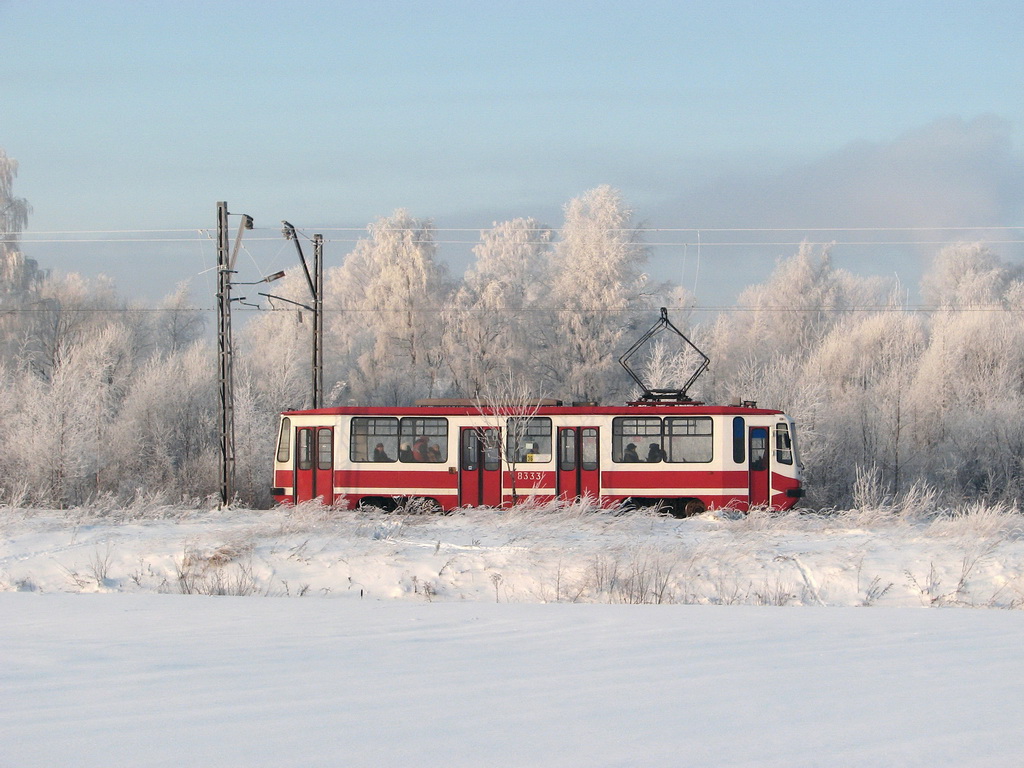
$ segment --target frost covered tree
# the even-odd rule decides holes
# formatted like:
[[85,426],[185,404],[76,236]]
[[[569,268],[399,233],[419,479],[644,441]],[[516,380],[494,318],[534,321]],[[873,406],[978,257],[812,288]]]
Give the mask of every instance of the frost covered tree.
[[1024,289],[1020,268],[1007,265],[987,248],[977,245],[955,245],[942,250],[922,283],[922,295],[941,309],[932,316],[929,342],[921,358],[912,390],[920,415],[917,433],[928,458],[928,477],[938,485],[972,496],[1019,498],[1024,491],[1024,431],[1019,415],[1024,406],[1024,323],[1022,316]]
[[272,503],[268,473],[268,446],[274,446],[278,427],[278,415],[282,405],[268,397],[260,381],[246,365],[240,369],[235,385],[235,437],[236,459],[235,492],[243,503],[258,507],[266,507]]
[[191,346],[202,335],[205,325],[203,314],[189,297],[189,285],[187,281],[179,284],[161,303],[159,311],[155,316],[152,325],[152,342],[157,350],[173,353]]
[[132,331],[121,324],[110,324],[70,348],[48,380],[20,371],[8,385],[16,392],[20,406],[10,417],[2,461],[10,477],[28,483],[27,495],[36,502],[66,506],[81,503],[105,491],[119,475],[120,469],[112,459],[111,428],[130,385],[134,362],[130,353]]
[[106,326],[114,314],[128,309],[117,297],[112,281],[102,276],[91,281],[76,273],[48,275],[41,285],[34,311],[28,314],[26,323],[22,330],[22,358],[37,374],[47,378],[51,376],[75,347]]
[[19,236],[27,224],[30,207],[26,201],[13,195],[13,181],[17,172],[17,163],[0,148],[0,350],[8,360],[14,359],[23,344],[28,343],[30,334],[26,330],[32,312],[39,308],[39,291],[46,274],[39,269],[36,261],[25,257],[18,249]]
[[971,308],[986,306],[1002,306],[1010,287],[1024,276],[1024,269],[1019,265],[1011,266],[1006,264],[986,246],[977,243],[973,244],[960,243],[943,248],[936,257],[928,272],[922,278],[921,293],[925,302],[944,309]]
[[551,230],[532,219],[516,219],[501,223],[482,233],[481,242],[473,248],[476,258],[453,297],[446,313],[445,357],[451,376],[453,389],[464,396],[477,397],[487,388],[490,381],[501,376],[504,371],[513,370],[529,376],[534,366],[534,352],[540,336],[536,328],[537,312],[547,299],[551,251]]
[[[738,398],[785,411],[797,420],[804,462],[809,477],[824,478],[824,484],[809,484],[809,491],[849,488],[847,472],[855,471],[855,460],[849,451],[849,430],[836,430],[835,394],[829,364],[816,357],[820,353],[830,360],[843,359],[846,353],[839,349],[848,338],[840,328],[850,331],[865,316],[864,309],[886,305],[885,282],[874,278],[861,278],[833,267],[829,249],[803,244],[794,256],[780,261],[766,282],[746,288],[739,297],[739,308],[720,317],[701,339],[701,346],[711,359],[711,367],[701,393],[711,402],[729,402]],[[832,499],[819,496],[812,500],[821,503],[837,503]],[[865,350],[848,348],[849,355],[862,355]],[[830,346],[837,351],[827,354],[820,351]]]
[[19,235],[27,225],[28,218],[31,208],[25,199],[13,196],[13,180],[17,176],[18,164],[14,159],[8,157],[4,150],[0,148],[0,252],[16,251]]
[[161,491],[173,497],[201,497],[215,493],[218,487],[218,424],[217,373],[215,352],[208,342],[195,342],[191,346],[150,359],[136,376],[113,431],[122,479],[112,490],[123,497],[130,497],[138,490]]
[[23,253],[16,250],[0,250],[0,307],[7,308],[26,306],[34,302],[46,275],[44,271],[40,270],[36,261],[25,257]]
[[414,218],[401,209],[389,217],[379,219],[369,226],[369,237],[359,241],[342,266],[325,277],[326,344],[333,355],[346,362],[350,374],[344,394],[347,400],[368,404],[398,404],[433,395],[439,391],[444,364],[441,352],[443,309],[449,288],[445,269],[437,261],[432,222]]
[[[196,478],[162,471],[161,453],[176,454],[178,431],[152,417],[156,409],[197,417],[196,426],[209,430],[216,414],[196,414],[188,410],[188,399],[175,390],[184,377],[176,367],[163,365],[152,378],[148,373],[155,361],[177,360],[183,352],[179,345],[199,331],[198,311],[189,305],[180,290],[165,301],[166,311],[150,312],[130,308],[118,299],[109,280],[86,280],[77,275],[48,277],[39,287],[42,304],[33,312],[21,314],[17,329],[5,328],[4,343],[15,352],[4,361],[5,390],[18,393],[13,406],[6,414],[13,441],[0,449],[0,464],[29,489],[23,494],[37,502],[66,506],[109,495],[119,498],[171,490],[176,494]],[[214,357],[208,357],[207,398],[216,403]],[[144,410],[138,405],[143,398],[150,402]]]
[[757,378],[756,369],[784,357],[805,358],[853,308],[883,305],[888,286],[884,281],[874,278],[861,278],[834,267],[829,247],[817,248],[804,242],[794,256],[780,260],[767,282],[744,289],[737,300],[740,309],[720,318],[710,338],[711,356],[714,362],[712,379],[718,383],[718,398],[732,396],[730,382],[745,369],[754,368],[753,378]]
[[647,277],[642,270],[648,256],[638,230],[632,223],[632,211],[626,207],[621,194],[610,186],[604,185],[589,191],[571,201],[565,208],[565,220],[556,250],[550,302],[555,310],[546,330],[542,359],[545,384],[550,391],[563,393],[571,400],[592,400],[623,397],[628,390],[628,381],[617,374],[616,352],[638,327],[638,313],[648,307]]
[[797,374],[798,378],[820,382],[823,396],[812,408],[802,402],[803,418],[814,419],[816,444],[807,459],[808,481],[819,499],[851,498],[858,473],[871,472],[879,486],[890,494],[896,494],[906,489],[908,477],[914,478],[920,469],[920,450],[915,430],[918,418],[910,391],[926,341],[926,332],[922,318],[905,311],[895,301],[887,310],[849,316],[825,338]]

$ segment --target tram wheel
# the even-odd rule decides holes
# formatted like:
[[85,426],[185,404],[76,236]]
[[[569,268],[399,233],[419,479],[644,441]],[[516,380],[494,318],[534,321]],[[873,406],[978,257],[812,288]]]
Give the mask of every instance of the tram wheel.
[[694,499],[686,502],[683,509],[683,516],[688,517],[700,515],[706,511],[706,506],[699,500]]

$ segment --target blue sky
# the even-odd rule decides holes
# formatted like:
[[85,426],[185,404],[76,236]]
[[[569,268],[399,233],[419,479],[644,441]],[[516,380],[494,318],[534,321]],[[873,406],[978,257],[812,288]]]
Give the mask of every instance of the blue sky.
[[[444,228],[485,228],[495,221],[530,215],[557,227],[566,201],[601,183],[617,186],[645,224],[659,228],[798,228],[794,232],[747,235],[755,242],[851,239],[840,227],[991,227],[1024,225],[1024,164],[1021,149],[1024,120],[1024,4],[1017,2],[425,2],[65,2],[0,0],[1,147],[21,164],[15,191],[33,206],[30,231],[192,229],[213,226],[218,199],[275,231],[283,218],[307,230],[361,226],[402,206]],[[28,243],[22,249],[50,268],[112,273],[125,291],[157,292],[209,265],[192,245]],[[743,283],[764,278],[776,258],[796,249],[783,245],[717,249],[708,243],[698,283],[692,246],[658,246],[651,266],[656,277],[693,281],[705,303],[729,303]],[[912,283],[931,246],[893,247],[837,246],[836,262],[851,269],[896,271]],[[978,230],[965,236],[1022,240],[1018,231]],[[458,270],[468,247],[452,246],[444,253]],[[337,263],[349,246],[339,240],[328,249],[328,263]],[[1020,245],[996,245],[1007,258],[1021,258]],[[282,259],[277,245],[259,254],[256,261]],[[940,240],[958,235],[946,230],[915,239]]]

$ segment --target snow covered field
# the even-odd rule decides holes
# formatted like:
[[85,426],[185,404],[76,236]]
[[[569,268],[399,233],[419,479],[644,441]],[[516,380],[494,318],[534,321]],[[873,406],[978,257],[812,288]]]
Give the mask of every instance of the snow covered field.
[[688,520],[570,510],[474,511],[443,517],[360,514],[306,507],[291,511],[199,511],[176,508],[58,512],[0,511],[0,766],[289,765],[401,766],[1018,765],[1024,762],[1024,655],[1020,651],[1024,612],[1014,609],[1024,604],[1024,527],[1019,513],[982,508],[937,516],[887,510],[829,515],[710,515]]
[[134,509],[80,509],[62,513],[0,509],[0,591],[169,593],[323,597],[346,599],[520,603],[584,602],[860,606],[959,606],[1014,608],[1024,606],[1024,515],[1004,507],[974,507],[937,515],[906,508],[818,515],[795,511],[788,513],[714,514],[683,520],[648,513],[614,514],[579,505],[565,509],[545,507],[505,511],[471,510],[447,516],[367,514],[306,505],[290,510],[205,510],[141,505]]

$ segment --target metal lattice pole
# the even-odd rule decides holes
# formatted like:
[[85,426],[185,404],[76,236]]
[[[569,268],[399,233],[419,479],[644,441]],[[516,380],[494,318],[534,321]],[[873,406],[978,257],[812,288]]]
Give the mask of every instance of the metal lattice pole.
[[222,459],[220,476],[221,482],[221,500],[224,505],[230,504],[234,494],[234,471],[235,465],[234,422],[231,313],[231,266],[229,262],[228,213],[226,202],[217,202],[218,312],[219,379],[221,416],[220,430]]
[[313,408],[320,408],[323,404],[323,261],[323,237],[320,233],[313,236],[314,252],[314,263],[315,287],[314,292],[312,370]]

